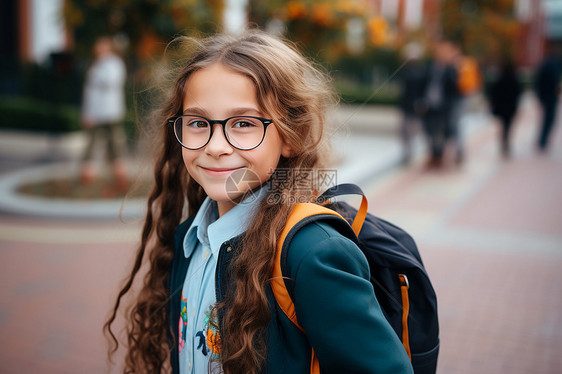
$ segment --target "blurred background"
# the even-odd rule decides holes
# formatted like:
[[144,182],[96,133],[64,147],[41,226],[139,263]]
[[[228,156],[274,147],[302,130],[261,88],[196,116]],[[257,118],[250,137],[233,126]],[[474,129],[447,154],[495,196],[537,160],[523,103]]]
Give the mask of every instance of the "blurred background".
[[[323,1],[189,0],[5,0],[0,3],[0,338],[0,373],[119,372],[107,364],[101,328],[137,246],[145,196],[151,188],[147,117],[156,101],[149,86],[168,43],[178,35],[203,36],[222,31],[236,34],[254,26],[296,42],[303,52],[330,72],[341,102],[331,115],[338,182],[360,183],[371,201],[370,211],[402,226],[416,238],[439,299],[442,345],[438,373],[562,373],[562,275],[562,139],[558,121],[562,41],[562,0],[327,0]],[[97,114],[108,108],[92,100],[96,78],[112,76],[116,116],[99,120],[86,115],[91,104]],[[106,51],[100,51],[100,38],[110,42]],[[104,65],[100,62],[110,55],[113,63]]]
[[[97,38],[104,35],[112,36],[127,66],[127,125],[129,140],[134,143],[134,127],[135,115],[132,104],[133,94],[141,91],[154,60],[161,56],[167,43],[176,35],[202,35],[218,31],[238,32],[249,26],[261,28],[299,43],[304,52],[333,72],[335,84],[345,103],[396,104],[399,93],[399,82],[395,73],[404,60],[402,49],[411,42],[420,43],[423,57],[430,56],[430,45],[436,38],[445,37],[455,42],[466,55],[474,57],[483,71],[485,81],[506,56],[512,57],[527,81],[530,71],[545,57],[545,43],[559,40],[562,31],[559,1],[503,0],[486,1],[472,0],[400,0],[261,1],[241,0],[198,1],[194,0],[121,0],[117,1],[7,0],[1,4],[2,29],[0,79],[2,128],[34,130],[66,134],[81,129],[78,113],[86,71],[92,57],[92,49]],[[41,121],[25,121],[29,114],[40,116]]]

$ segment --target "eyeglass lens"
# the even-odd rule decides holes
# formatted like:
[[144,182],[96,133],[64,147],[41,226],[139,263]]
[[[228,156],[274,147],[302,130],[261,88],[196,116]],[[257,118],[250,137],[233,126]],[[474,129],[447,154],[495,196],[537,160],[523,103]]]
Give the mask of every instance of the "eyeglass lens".
[[[224,127],[224,134],[228,142],[234,147],[243,150],[248,150],[257,147],[263,139],[265,134],[265,126],[259,119],[250,117],[234,117],[229,119]],[[177,138],[183,146],[189,149],[198,149],[203,147],[210,141],[212,126],[207,119],[195,116],[179,116],[174,123],[174,131]]]

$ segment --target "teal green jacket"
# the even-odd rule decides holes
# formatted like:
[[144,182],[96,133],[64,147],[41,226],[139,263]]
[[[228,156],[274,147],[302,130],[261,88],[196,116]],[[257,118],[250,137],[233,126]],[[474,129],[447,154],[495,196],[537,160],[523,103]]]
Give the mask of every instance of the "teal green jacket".
[[[375,296],[369,277],[369,267],[366,259],[356,244],[339,233],[327,223],[315,222],[302,227],[292,240],[286,258],[288,283],[295,306],[298,321],[305,330],[306,335],[292,323],[278,306],[269,285],[265,286],[270,306],[271,319],[267,328],[268,356],[264,373],[273,374],[285,374],[306,373],[310,372],[311,346],[315,350],[322,373],[386,373],[390,374],[413,373],[409,359],[403,346],[384,316]],[[176,249],[170,272],[170,293],[169,314],[171,330],[177,335],[177,323],[179,319],[181,290],[189,262],[183,254],[182,241],[192,221],[188,220],[177,228],[175,237]],[[241,236],[225,242],[221,248],[217,264],[216,279],[217,300],[221,301],[230,290],[231,281],[229,264],[239,248]],[[179,373],[179,362],[177,344],[171,343],[171,364],[173,373]],[[170,342],[177,341],[177,336],[170,335]]]

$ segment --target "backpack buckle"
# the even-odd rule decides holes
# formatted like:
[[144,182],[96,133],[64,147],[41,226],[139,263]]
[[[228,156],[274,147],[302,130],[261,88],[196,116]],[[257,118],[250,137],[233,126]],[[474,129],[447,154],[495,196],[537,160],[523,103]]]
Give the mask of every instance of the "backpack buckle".
[[409,289],[409,284],[407,276],[404,274],[400,274],[398,275],[400,280],[401,286],[404,286]]

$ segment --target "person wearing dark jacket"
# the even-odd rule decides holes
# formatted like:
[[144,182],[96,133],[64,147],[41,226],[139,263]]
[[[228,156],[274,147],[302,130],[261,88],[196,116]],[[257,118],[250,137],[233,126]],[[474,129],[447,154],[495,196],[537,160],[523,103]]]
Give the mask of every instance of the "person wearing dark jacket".
[[[292,284],[295,314],[304,333],[284,313],[272,297],[272,282],[280,279],[274,272],[278,242],[291,212],[298,202],[316,202],[320,171],[328,154],[325,149],[326,112],[334,100],[328,78],[311,63],[289,42],[256,30],[239,35],[217,34],[202,40],[181,38],[181,67],[159,114],[161,142],[155,164],[155,186],[149,197],[142,237],[132,270],[116,301],[105,328],[113,340],[115,351],[120,344],[111,327],[123,302],[143,264],[149,265],[141,288],[132,303],[127,329],[127,353],[124,372],[151,373],[197,374],[202,373],[246,374],[274,373],[279,374],[308,373],[317,368],[323,373],[413,374],[413,367],[406,349],[386,318],[370,281],[369,263],[357,244],[328,224],[310,223],[298,231],[291,241],[286,257],[287,281]],[[295,176],[305,170],[314,172],[309,184]]]
[[548,145],[549,138],[554,124],[556,109],[558,101],[560,78],[561,73],[560,62],[554,54],[549,54],[538,68],[535,79],[535,87],[536,93],[543,110],[543,118],[538,142],[538,146],[541,151],[545,151]]
[[423,102],[424,76],[425,70],[421,59],[423,52],[422,47],[417,43],[411,43],[405,46],[403,53],[406,60],[406,64],[400,73],[400,94],[398,103],[402,113],[402,119],[400,133],[402,144],[402,164],[407,165],[412,157],[412,137],[414,130],[421,122],[421,115],[423,108]]
[[435,52],[434,57],[427,65],[426,76],[424,87],[424,109],[423,123],[429,144],[430,155],[429,166],[441,166],[446,144],[452,135],[452,118],[454,105],[459,97],[459,92],[457,84],[457,75],[456,70],[451,61],[452,55],[452,49],[451,42],[444,40],[440,40],[434,47]]
[[497,80],[494,81],[490,89],[490,103],[492,113],[499,118],[502,128],[500,140],[501,144],[501,149],[503,157],[509,157],[510,153],[510,131],[517,110],[518,104],[522,89],[521,84],[516,72],[514,64],[511,60],[506,60],[502,65]]

